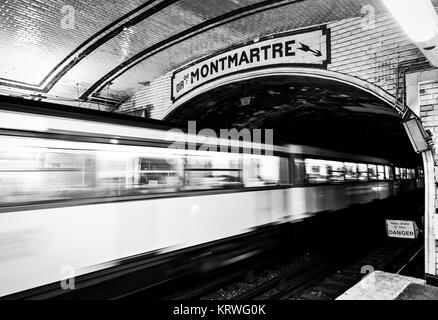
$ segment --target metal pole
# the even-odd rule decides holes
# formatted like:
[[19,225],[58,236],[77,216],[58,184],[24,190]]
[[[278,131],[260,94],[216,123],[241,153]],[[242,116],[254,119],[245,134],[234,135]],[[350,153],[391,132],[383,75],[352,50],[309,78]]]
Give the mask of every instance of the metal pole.
[[434,228],[434,219],[436,208],[435,209],[436,187],[434,173],[435,162],[433,153],[432,151],[422,152],[425,174],[424,173],[425,191],[425,218],[424,222],[425,250],[425,273],[431,275],[437,276],[436,259],[436,252]]

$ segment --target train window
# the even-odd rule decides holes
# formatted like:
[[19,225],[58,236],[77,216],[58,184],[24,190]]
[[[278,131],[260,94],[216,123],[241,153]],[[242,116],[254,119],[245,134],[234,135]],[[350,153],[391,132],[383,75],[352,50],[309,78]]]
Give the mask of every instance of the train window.
[[[144,157],[139,159],[138,163],[139,167],[138,171],[139,175],[138,185],[141,187],[146,187],[152,190],[156,189],[171,188],[178,188],[182,186],[182,182],[183,174],[182,170],[181,159],[176,159],[160,157]],[[135,184],[137,181],[133,180]]]
[[388,166],[385,166],[385,176],[387,180],[393,180],[394,178],[393,171],[392,167]]
[[345,163],[345,180],[348,181],[357,181],[359,177],[358,172],[358,165],[355,163]]
[[407,170],[406,168],[402,168],[401,171],[401,178],[403,179],[407,179]]
[[244,156],[243,161],[243,182],[245,187],[253,187],[264,186],[263,181],[260,181],[262,180],[257,177],[259,177],[259,173],[258,172],[260,167],[259,163],[259,159],[250,157],[251,156]]
[[368,168],[367,164],[358,164],[358,177],[359,181],[368,181]]
[[269,156],[265,156],[261,159],[260,163],[259,172],[260,178],[264,183],[266,185],[276,185],[280,184],[280,159],[279,157]]
[[378,180],[382,181],[385,180],[385,167],[382,165],[378,165],[377,168],[378,176]]
[[294,183],[299,186],[300,185],[304,185],[308,183],[307,177],[306,174],[305,162],[304,159],[298,158],[294,158]]
[[210,155],[200,156],[191,155],[187,156],[186,161],[184,181],[185,181],[184,188],[189,190],[198,189],[207,189],[230,188],[241,187],[241,177],[240,160],[238,154],[228,154],[214,153]]
[[400,180],[401,178],[401,169],[398,167],[396,167],[395,170],[395,179]]
[[329,178],[330,183],[331,182],[337,183],[344,182],[345,180],[345,169],[344,164],[343,162],[331,161],[327,161],[327,166]]
[[309,183],[313,184],[318,183],[326,183],[328,180],[328,176],[327,165],[325,160],[311,159],[305,159],[306,175],[306,179]]
[[95,170],[91,171],[87,171],[90,180],[94,179],[96,183],[92,191],[96,197],[116,196],[124,194],[127,188],[132,188],[138,181],[138,177],[137,180],[134,173],[138,168],[138,158],[119,152],[114,152],[100,151],[95,153],[94,157],[89,157],[88,160],[89,165]]
[[90,181],[94,178],[95,184],[92,192],[95,197],[117,196],[156,193],[176,191],[182,184],[183,172],[182,168],[183,156],[172,155],[168,151],[164,154],[149,152],[143,156],[143,152],[135,153],[98,150],[93,158],[87,159],[90,170],[86,170]]
[[86,174],[86,155],[65,150],[60,149],[56,150],[49,150],[44,148],[30,147],[21,147],[19,148],[10,148],[0,151],[0,162],[1,166],[0,175],[0,203],[17,203],[36,202],[48,200],[58,200],[69,199],[72,195],[76,197],[81,197],[88,181],[85,176]]
[[289,158],[284,157],[280,157],[280,184],[282,185],[286,185],[290,184],[290,163]]
[[[0,205],[8,205],[58,200],[83,199],[129,195],[137,195],[161,192],[174,192],[184,185],[184,153],[169,149],[115,145],[104,145],[89,143],[82,143],[57,140],[23,138],[0,138],[0,143],[4,146],[0,150]],[[220,187],[236,185],[240,178],[239,157],[225,160],[215,155],[211,161],[202,160],[203,165],[198,173],[201,177],[187,180],[192,183],[205,184],[209,187]],[[193,167],[189,173],[197,171]],[[201,159],[197,159],[188,163],[193,163]]]
[[369,180],[377,180],[378,178],[377,165],[372,164],[368,164],[368,172]]
[[[242,177],[248,186],[275,186],[289,183],[289,158],[270,156],[246,155],[222,153],[184,151],[158,148],[74,142],[58,140],[23,138],[0,138],[0,205],[9,205],[59,200],[84,199],[130,195],[138,195],[189,190],[231,188],[242,187]],[[243,163],[246,170],[242,172]]]
[[[243,181],[246,187],[255,187],[279,185],[284,181],[289,182],[289,168],[288,170],[289,163],[287,158],[283,158],[271,156],[244,155],[243,160]],[[282,162],[286,160],[286,164]]]

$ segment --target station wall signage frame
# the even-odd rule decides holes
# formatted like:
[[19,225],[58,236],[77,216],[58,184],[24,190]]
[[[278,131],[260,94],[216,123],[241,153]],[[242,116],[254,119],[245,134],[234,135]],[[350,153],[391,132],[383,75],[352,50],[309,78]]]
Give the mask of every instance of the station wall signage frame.
[[235,46],[195,61],[177,70],[172,74],[171,83],[171,97],[174,102],[198,87],[215,80],[238,73],[242,73],[253,70],[289,66],[327,69],[327,65],[331,62],[331,30],[324,25],[311,28],[287,32],[268,36]]

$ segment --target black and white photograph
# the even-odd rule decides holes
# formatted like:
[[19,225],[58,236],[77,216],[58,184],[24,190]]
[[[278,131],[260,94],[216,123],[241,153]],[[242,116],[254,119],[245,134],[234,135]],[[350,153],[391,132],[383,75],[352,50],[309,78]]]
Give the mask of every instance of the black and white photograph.
[[336,305],[347,301],[438,300],[438,139],[438,0],[0,0],[0,300],[134,301],[151,306],[165,319],[292,318],[277,316],[307,300],[307,309],[324,301]]

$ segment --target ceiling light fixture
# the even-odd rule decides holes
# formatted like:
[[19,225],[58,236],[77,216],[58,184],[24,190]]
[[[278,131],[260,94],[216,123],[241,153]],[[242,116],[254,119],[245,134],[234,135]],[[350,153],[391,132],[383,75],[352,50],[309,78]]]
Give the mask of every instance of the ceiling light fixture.
[[244,89],[244,93],[243,97],[241,97],[240,101],[242,106],[246,106],[250,105],[252,100],[252,96],[249,94],[249,90],[247,86],[245,84]]
[[383,2],[407,34],[416,44],[426,57],[434,66],[438,66],[438,17],[435,9],[430,0],[382,0]]
[[245,96],[247,97],[243,97],[239,100],[241,100],[241,105],[243,106],[247,106],[251,104],[252,97],[250,96]]

